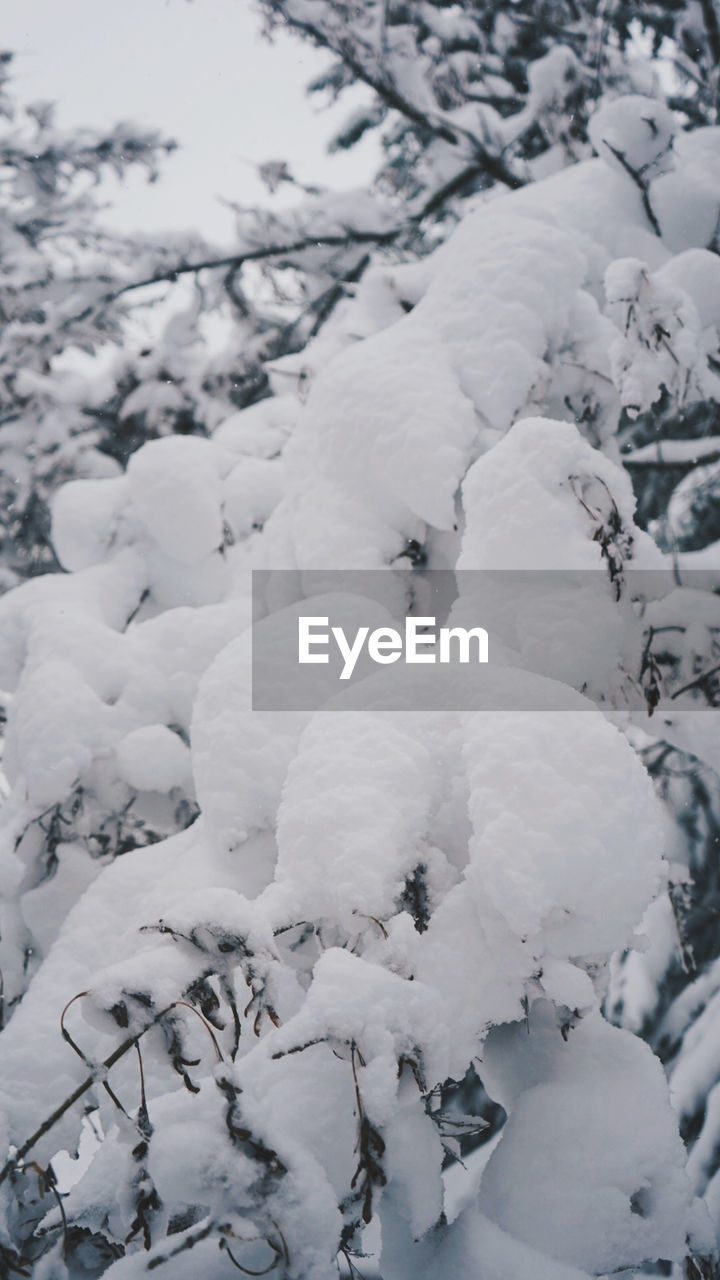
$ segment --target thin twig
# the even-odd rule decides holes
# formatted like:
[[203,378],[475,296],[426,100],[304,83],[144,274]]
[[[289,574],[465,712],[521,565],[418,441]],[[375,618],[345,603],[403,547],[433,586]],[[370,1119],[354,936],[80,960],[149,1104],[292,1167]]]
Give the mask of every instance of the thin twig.
[[493,179],[514,190],[526,185],[525,179],[509,168],[500,157],[492,155],[475,136],[455,122],[427,113],[403,96],[395,84],[370,70],[355,54],[347,40],[332,40],[328,34],[308,19],[300,20],[284,13],[283,18],[288,25],[308,35],[317,45],[330,51],[342,60],[358,79],[372,88],[387,105],[427,132],[454,146],[459,146],[463,141],[469,143],[475,159]]
[[637,186],[641,193],[643,207],[654,233],[659,237],[661,236],[661,228],[651,204],[647,183],[643,179],[642,174],[631,166],[624,153],[610,143],[607,139],[603,139],[605,144]]
[[[92,1071],[70,1095],[54,1110],[16,1151],[0,1171],[0,1186],[24,1159],[29,1152],[58,1122],[75,1103],[96,1084],[98,1080],[129,1052],[147,1032],[157,1025],[180,1004],[191,1009],[210,1030],[208,1025],[200,1013],[185,1001],[174,1001],[160,1012],[149,1022],[135,1034],[124,1041],[106,1058],[99,1064],[93,1067]],[[222,1056],[214,1036],[210,1033],[221,1061]],[[73,1045],[84,1061],[88,1061],[80,1051]]]
[[45,1136],[74,1104],[97,1083],[101,1073],[108,1070],[124,1057],[144,1034],[160,1021],[173,1007],[164,1010],[150,1023],[115,1049],[42,1123],[35,1131],[15,1152],[12,1158],[8,1160],[0,1172],[0,1186],[12,1172],[41,1138]]
[[[65,1025],[65,1016],[68,1010],[74,1002],[88,995],[88,991],[79,992],[65,1005],[60,1018],[60,1027],[62,1036],[87,1067],[93,1070],[97,1070],[97,1065],[88,1057],[71,1036]],[[130,1120],[129,1114],[123,1106],[107,1081],[103,1080],[103,1087],[115,1106]]]
[[685,692],[694,688],[701,688],[709,677],[720,672],[720,664],[717,665],[703,672],[697,677],[676,691],[671,695],[673,700]]

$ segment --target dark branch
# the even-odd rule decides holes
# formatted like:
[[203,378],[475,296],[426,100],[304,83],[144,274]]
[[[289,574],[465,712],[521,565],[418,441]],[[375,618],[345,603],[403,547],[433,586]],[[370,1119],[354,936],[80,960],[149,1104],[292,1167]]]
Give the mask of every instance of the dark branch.
[[195,263],[182,264],[139,281],[129,283],[102,300],[107,302],[112,301],[128,292],[162,282],[174,283],[180,275],[196,273],[206,269],[227,268],[235,271],[249,262],[266,260],[272,257],[282,257],[320,247],[345,247],[355,244],[382,244],[392,242],[399,234],[398,227],[387,231],[363,231],[352,229],[332,235],[317,237],[308,237],[285,245],[267,246],[217,259],[208,259]]
[[714,676],[720,672],[720,663],[701,673],[694,679],[683,686],[672,694],[673,700],[691,689],[698,688],[705,692],[705,686],[710,677]]
[[419,222],[435,212],[451,197],[462,192],[470,181],[483,172],[483,166],[478,162],[474,162],[464,168],[429,196],[413,220]]
[[[29,1152],[55,1125],[74,1104],[98,1082],[104,1083],[104,1075],[131,1050],[135,1047],[146,1033],[158,1024],[179,1005],[187,1006],[187,1002],[180,1000],[174,1002],[162,1010],[138,1032],[124,1041],[87,1076],[82,1082],[42,1123],[38,1128],[15,1152],[0,1171],[0,1185],[5,1181]],[[192,1010],[200,1017],[198,1010]]]
[[704,20],[708,35],[708,40],[714,64],[716,68],[720,62],[720,28],[714,0],[700,0]]
[[319,46],[333,53],[343,61],[356,78],[373,89],[384,102],[414,124],[453,146],[458,146],[464,141],[469,142],[478,165],[493,179],[512,189],[517,189],[525,185],[525,179],[508,168],[502,158],[492,155],[474,135],[454,124],[432,117],[404,97],[395,85],[366,67],[344,40],[335,42],[311,21],[298,19],[283,13],[285,23],[308,36]]
[[648,187],[640,171],[634,169],[628,161],[624,153],[607,141],[607,139],[603,139],[608,149],[615,157],[640,190],[644,211],[656,236],[661,237],[661,229],[651,204]]
[[149,1028],[165,1014],[161,1014],[150,1024],[135,1035],[125,1041],[104,1060],[76,1089],[70,1096],[66,1098],[22,1145],[0,1171],[0,1185],[4,1182],[10,1174],[42,1137],[49,1132],[62,1117],[90,1088],[100,1080],[103,1069],[108,1070],[131,1050]]

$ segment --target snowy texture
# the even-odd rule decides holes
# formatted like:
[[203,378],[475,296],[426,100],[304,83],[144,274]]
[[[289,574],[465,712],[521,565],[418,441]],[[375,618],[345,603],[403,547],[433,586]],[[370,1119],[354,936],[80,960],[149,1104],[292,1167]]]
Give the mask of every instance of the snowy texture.
[[[238,211],[238,235],[247,257],[262,229],[268,255],[293,269],[309,306],[279,338],[279,321],[255,320],[272,396],[233,412],[208,439],[160,429],[180,409],[182,352],[192,349],[196,310],[170,321],[164,339],[176,352],[170,380],[152,363],[117,412],[122,423],[139,415],[161,435],[132,450],[124,474],[74,481],[53,500],[53,546],[67,574],[26,583],[0,602],[2,684],[9,696],[1,911],[3,991],[11,1017],[1,1035],[0,1104],[6,1143],[0,1247],[44,1250],[35,1278],[64,1277],[66,1240],[81,1240],[90,1273],[133,1280],[150,1268],[168,1276],[278,1273],[290,1280],[328,1280],[367,1244],[385,1280],[425,1277],[572,1280],[671,1262],[687,1269],[713,1246],[695,1196],[711,1181],[717,1105],[712,1033],[718,976],[674,1008],[665,1036],[690,1023],[671,1093],[688,1132],[709,1098],[708,1125],[688,1167],[660,1063],[632,1033],[653,1013],[653,942],[668,954],[667,908],[691,863],[638,755],[674,743],[709,758],[713,728],[693,731],[659,696],[664,663],[682,694],[687,662],[714,660],[716,599],[704,589],[702,619],[687,628],[683,588],[658,600],[631,597],[627,569],[673,566],[644,530],[613,433],[668,400],[679,410],[715,395],[716,306],[703,269],[706,240],[695,239],[673,258],[671,179],[695,164],[661,101],[634,94],[631,69],[618,71],[589,128],[598,157],[511,194],[485,193],[445,242],[416,262],[407,231],[375,196],[309,197],[275,219]],[[347,628],[396,622],[431,568],[568,571],[558,597],[490,600],[493,638],[501,643],[494,685],[469,688],[461,713],[442,709],[453,673],[433,675],[435,710],[411,715],[414,670],[389,698],[387,678],[364,665],[328,711],[305,712],[285,671],[283,712],[251,710],[252,648],[259,645],[283,681],[278,628],[330,609]],[[457,13],[422,4],[427,38],[408,21],[371,34],[387,47],[401,104],[430,135],[428,170],[456,189],[463,144],[479,129],[488,174],[512,188],[535,159],[526,137],[542,124],[544,161],[572,153],[573,139],[557,125],[582,83],[581,53],[539,44],[518,109],[437,101],[429,71],[451,54],[456,84],[471,84],[454,55]],[[403,591],[390,574],[382,604],[357,595],[274,598],[272,576],[251,629],[250,569],[405,568]],[[43,1171],[59,1150],[76,1151],[86,1109],[99,1127],[95,1151],[59,1206]],[[443,1166],[479,1140],[494,1144],[460,1213]],[[332,49],[344,7],[290,0],[277,7],[305,30],[321,17]],[[627,695],[621,730],[582,696],[598,673]],[[690,541],[696,525],[684,478],[668,504],[668,526]],[[516,30],[510,13],[494,15],[491,51],[512,51]],[[609,1010],[626,1004],[632,1030],[612,1027],[600,1013],[610,983]],[[460,582],[451,621],[471,617],[474,602]],[[588,569],[600,584],[593,604],[571,574]],[[430,186],[425,173],[406,198],[417,229],[417,200]],[[639,926],[648,930],[647,960],[632,953]],[[266,169],[270,183],[293,182],[281,163]],[[655,640],[682,631],[683,653]],[[495,94],[508,89],[497,55]],[[549,646],[560,616],[573,625]],[[518,710],[531,689],[541,709]],[[615,643],[630,618],[628,649]]]

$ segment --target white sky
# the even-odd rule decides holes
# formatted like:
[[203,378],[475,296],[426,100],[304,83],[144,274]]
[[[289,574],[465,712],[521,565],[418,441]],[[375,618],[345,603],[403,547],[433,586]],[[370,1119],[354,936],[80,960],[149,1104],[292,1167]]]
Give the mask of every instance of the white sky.
[[362,183],[374,167],[375,143],[368,140],[348,154],[328,157],[323,150],[332,130],[362,98],[362,90],[355,91],[329,112],[312,107],[304,94],[305,85],[329,59],[307,43],[283,34],[270,44],[260,36],[260,21],[251,0],[3,0],[0,45],[16,53],[14,85],[22,100],[55,100],[60,125],[108,126],[123,118],[159,128],[179,141],[183,149],[165,162],[161,179],[152,187],[139,178],[109,192],[115,206],[110,221],[124,229],[199,228],[206,236],[226,243],[232,234],[232,216],[216,202],[219,195],[245,204],[268,203],[267,193],[247,160],[286,159],[299,179],[345,189]]

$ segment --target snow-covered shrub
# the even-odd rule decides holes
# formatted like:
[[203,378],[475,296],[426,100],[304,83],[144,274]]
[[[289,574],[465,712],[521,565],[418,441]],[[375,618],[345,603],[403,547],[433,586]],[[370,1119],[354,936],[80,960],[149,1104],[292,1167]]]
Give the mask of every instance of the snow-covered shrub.
[[[302,348],[367,264],[367,245],[382,244],[397,233],[387,203],[366,194],[310,195],[298,206],[282,213],[237,208],[237,233],[223,249],[208,245],[197,233],[119,235],[104,227],[98,188],[107,172],[120,177],[132,166],[144,166],[155,181],[161,156],[175,145],[126,123],[106,132],[59,129],[51,103],[19,105],[9,97],[11,55],[0,53],[0,584],[0,592],[25,578],[64,567],[50,529],[50,506],[59,486],[69,481],[120,478],[131,455],[147,441],[170,434],[206,436],[232,413],[268,395],[268,376],[263,362]],[[147,319],[147,308],[164,303],[165,323]],[[175,301],[170,296],[177,282],[186,282]]]
[[[124,477],[73,483],[54,500],[54,542],[68,574],[27,583],[2,601],[2,683],[9,701],[2,941],[8,1021],[0,1041],[0,1102],[5,1130],[3,1248],[7,1266],[33,1265],[35,1276],[231,1275],[238,1268],[314,1280],[363,1265],[357,1253],[374,1253],[384,1280],[474,1274],[573,1280],[654,1265],[710,1267],[714,1232],[686,1174],[684,1151],[659,1061],[630,1031],[602,1018],[611,956],[634,946],[644,911],[662,912],[669,874],[662,847],[672,831],[636,751],[666,738],[714,764],[712,730],[679,711],[650,717],[662,660],[639,610],[637,666],[616,673],[641,690],[619,728],[557,675],[497,668],[508,710],[387,711],[382,673],[342,697],[332,713],[251,711],[249,649],[270,637],[271,617],[251,625],[249,569],[407,568],[411,576],[436,567],[595,569],[605,586],[607,627],[630,600],[627,571],[670,563],[634,521],[634,498],[612,434],[624,407],[624,371],[647,356],[645,314],[628,323],[617,288],[605,297],[604,279],[654,281],[675,259],[647,215],[659,174],[642,191],[632,174],[601,156],[469,212],[449,241],[420,262],[378,259],[302,353],[300,390],[239,411],[208,439],[160,438],[134,452]],[[711,329],[698,272],[660,283],[646,304]],[[60,1198],[52,1169],[58,1151],[75,1151],[88,1112],[96,1132],[88,1166]],[[656,631],[697,615],[698,603],[675,593],[645,606]],[[458,1139],[470,1130],[486,1138],[461,1174]],[[522,711],[528,686],[567,710]],[[646,384],[680,394],[663,357]],[[465,1097],[496,1102],[466,1118],[458,1108]],[[287,393],[288,356],[268,376]]]

